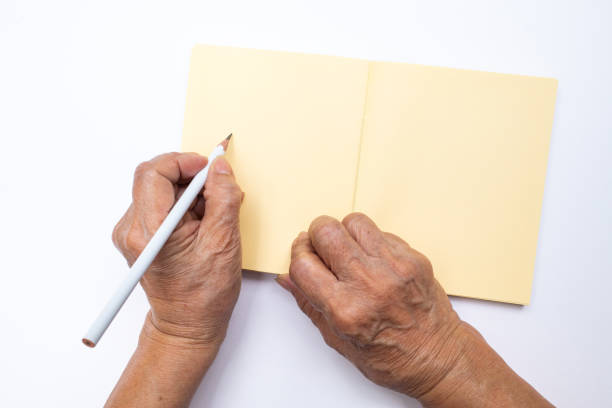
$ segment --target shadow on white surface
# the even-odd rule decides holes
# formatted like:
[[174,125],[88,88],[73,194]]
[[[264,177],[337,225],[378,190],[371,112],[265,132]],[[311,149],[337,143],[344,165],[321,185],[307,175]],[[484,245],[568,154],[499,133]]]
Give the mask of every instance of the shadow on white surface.
[[317,329],[299,309],[290,295],[274,282],[274,275],[243,271],[243,284],[239,300],[233,315],[226,339],[213,365],[205,377],[192,402],[191,407],[256,407],[260,406],[323,407],[420,407],[418,402],[405,396],[378,386],[365,378],[353,365],[324,343]]

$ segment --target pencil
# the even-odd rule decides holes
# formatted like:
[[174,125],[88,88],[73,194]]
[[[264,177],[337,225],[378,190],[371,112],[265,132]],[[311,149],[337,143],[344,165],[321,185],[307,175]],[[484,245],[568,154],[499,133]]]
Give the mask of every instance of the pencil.
[[208,163],[201,171],[197,173],[141,253],[130,269],[126,277],[115,292],[84,336],[81,342],[90,347],[95,347],[104,333],[157,255],[204,186],[211,165],[214,160],[225,153],[232,135],[230,134],[215,148],[208,158]]

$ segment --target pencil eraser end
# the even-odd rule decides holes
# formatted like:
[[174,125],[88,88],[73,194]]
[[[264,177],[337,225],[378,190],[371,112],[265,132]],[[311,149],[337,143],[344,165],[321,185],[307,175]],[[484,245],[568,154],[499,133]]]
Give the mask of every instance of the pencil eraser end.
[[94,348],[96,344],[90,340],[85,338],[83,338],[82,341],[85,345],[89,347]]

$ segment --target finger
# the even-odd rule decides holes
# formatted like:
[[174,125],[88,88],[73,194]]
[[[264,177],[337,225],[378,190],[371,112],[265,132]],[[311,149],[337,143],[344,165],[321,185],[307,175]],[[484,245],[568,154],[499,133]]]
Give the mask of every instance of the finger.
[[206,165],[207,159],[194,153],[169,153],[158,156],[150,161],[143,163],[137,167],[134,178],[133,195],[133,206],[145,230],[148,239],[157,229],[175,203],[175,184],[187,182]]
[[223,157],[219,157],[212,163],[210,172],[204,188],[204,216],[201,225],[201,231],[205,232],[213,230],[220,227],[237,227],[239,219],[239,212],[242,200],[242,192],[235,180],[234,174],[230,165]]
[[339,221],[329,216],[320,216],[314,220],[311,224],[308,232],[313,246],[319,256],[329,268],[340,280],[349,279],[362,271],[365,263],[365,253],[353,238]]
[[384,237],[387,242],[395,247],[400,247],[404,246],[410,248],[410,246],[408,243],[398,236],[394,234],[387,232],[383,232]]
[[342,222],[346,229],[352,237],[369,256],[381,256],[387,246],[387,242],[382,232],[372,220],[364,214],[360,213],[352,213],[345,217]]
[[131,204],[126,212],[115,226],[112,233],[112,241],[116,248],[121,252],[131,266],[136,257],[137,257],[144,247],[145,243],[142,237],[142,243],[134,239],[134,232],[131,233],[131,238],[127,240],[128,232],[131,230],[134,223],[134,212],[133,207]]
[[200,219],[204,216],[205,203],[203,195],[199,195],[196,199],[194,205],[191,210],[198,219]]
[[208,162],[207,158],[196,153],[191,152],[187,153],[179,153],[174,152],[160,155],[151,160],[150,163],[154,165],[157,171],[174,184],[184,184],[190,182],[193,177],[201,170],[205,167]]
[[329,311],[330,307],[330,303],[333,298],[338,282],[335,276],[325,265],[314,251],[307,233],[302,231],[293,242],[291,254],[291,262],[289,270],[289,275],[291,279],[317,309],[325,313]]
[[[177,230],[182,226],[184,222],[192,220],[199,220],[203,217],[204,209],[204,199],[203,194],[200,193],[193,201],[190,205],[187,212],[183,218],[179,223],[176,228]],[[175,185],[175,201],[178,201],[182,196],[186,190],[189,185]]]
[[334,332],[324,314],[317,310],[315,306],[309,301],[307,297],[292,280],[292,278],[287,274],[279,275],[276,280],[279,284],[282,287],[291,293],[299,307],[306,316],[308,316],[313,323],[319,330],[323,338],[327,345],[335,349],[342,354],[345,355],[345,345],[343,340]]

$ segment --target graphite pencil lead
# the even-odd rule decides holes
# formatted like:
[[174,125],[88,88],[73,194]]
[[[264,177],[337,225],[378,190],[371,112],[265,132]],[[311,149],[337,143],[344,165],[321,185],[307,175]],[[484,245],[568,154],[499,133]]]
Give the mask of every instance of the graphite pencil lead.
[[227,150],[229,143],[230,138],[232,137],[232,133],[231,133],[219,144],[224,148],[222,149]]

